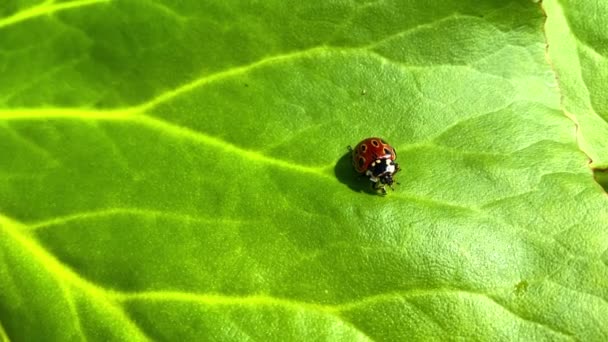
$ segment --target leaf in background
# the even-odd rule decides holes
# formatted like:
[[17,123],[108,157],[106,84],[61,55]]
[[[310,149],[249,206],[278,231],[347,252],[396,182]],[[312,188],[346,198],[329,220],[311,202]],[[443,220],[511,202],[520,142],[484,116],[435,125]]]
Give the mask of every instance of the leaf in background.
[[[591,158],[591,166],[598,171],[608,169],[608,97],[606,93],[608,82],[608,36],[605,31],[608,24],[608,3],[604,1],[549,0],[542,3],[549,17],[545,26],[549,49],[549,55],[559,79],[564,110],[578,124],[578,137],[580,148]],[[603,181],[603,186],[607,189],[608,183]],[[599,175],[598,180],[605,179]]]
[[[0,107],[0,328],[11,341],[50,340],[334,340],[475,339],[602,340],[608,336],[608,273],[607,197],[593,180],[584,155],[577,149],[573,123],[560,112],[559,93],[545,55],[542,8],[530,2],[466,1],[429,5],[425,2],[222,1],[80,1],[2,4],[0,24]],[[385,197],[365,194],[350,167],[345,147],[373,134],[384,137],[396,147],[403,170],[397,190]]]

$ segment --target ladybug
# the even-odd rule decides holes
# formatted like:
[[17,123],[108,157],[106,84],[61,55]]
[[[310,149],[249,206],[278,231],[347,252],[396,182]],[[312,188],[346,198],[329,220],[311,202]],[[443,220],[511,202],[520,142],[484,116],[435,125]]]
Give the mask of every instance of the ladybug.
[[399,165],[395,163],[396,155],[396,151],[392,146],[382,139],[377,137],[371,137],[359,142],[354,149],[349,146],[352,156],[352,162],[355,169],[361,175],[369,176],[375,190],[381,190],[382,194],[386,194],[386,184],[393,189],[392,185],[394,181],[392,176],[400,170]]

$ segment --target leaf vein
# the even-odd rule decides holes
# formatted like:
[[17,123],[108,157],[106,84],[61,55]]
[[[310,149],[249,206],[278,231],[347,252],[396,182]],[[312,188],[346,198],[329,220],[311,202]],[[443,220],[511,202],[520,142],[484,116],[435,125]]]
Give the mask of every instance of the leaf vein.
[[174,89],[170,89],[150,100],[135,107],[134,110],[138,113],[143,113],[182,94],[186,93],[204,85],[220,80],[245,73],[249,71],[263,66],[290,60],[317,53],[327,51],[329,47],[323,46],[317,46],[309,49],[271,56],[268,56],[249,64],[238,66],[197,78],[187,83],[181,85]]
[[570,340],[576,340],[570,332],[559,329],[551,326],[546,323],[535,320],[529,317],[525,317],[520,314],[507,306],[501,303],[491,296],[486,296],[486,298],[514,316],[520,319],[520,320],[532,323],[550,331],[558,335],[569,339]]
[[173,301],[192,302],[199,303],[203,305],[222,306],[276,306],[296,310],[303,310],[322,313],[330,316],[338,320],[361,335],[365,340],[374,341],[368,335],[359,328],[339,315],[338,311],[334,310],[332,306],[291,300],[263,295],[255,295],[242,297],[221,295],[217,294],[200,294],[184,292],[164,291],[151,291],[149,292],[127,293],[116,293],[115,297],[118,301],[125,302],[137,300],[150,301]]
[[62,287],[65,285],[70,284],[88,293],[93,297],[97,298],[106,306],[122,318],[132,332],[136,332],[139,336],[139,340],[149,340],[139,326],[127,316],[123,309],[118,306],[114,302],[108,301],[110,291],[99,286],[82,277],[51,254],[34,239],[24,234],[21,228],[23,224],[0,213],[0,230],[4,231],[8,236],[25,250],[35,259],[39,261],[47,271],[55,277]]
[[238,224],[245,223],[245,221],[231,220],[225,218],[219,219],[209,219],[188,214],[171,212],[151,209],[115,207],[117,208],[105,208],[97,210],[79,212],[57,217],[50,218],[40,221],[30,223],[26,226],[31,230],[37,230],[65,224],[76,221],[101,218],[122,215],[130,215],[154,218],[155,217],[164,217],[186,222],[212,222],[216,224],[219,220],[223,223]]
[[244,149],[228,142],[192,129],[184,126],[182,126],[159,119],[144,115],[132,116],[132,120],[148,127],[162,131],[170,135],[195,141],[217,148],[222,149],[226,151],[254,161],[260,162],[282,168],[296,171],[315,175],[327,179],[335,179],[325,173],[323,168],[306,166],[270,157],[256,151]]
[[1,319],[0,321],[0,341],[5,342],[10,342],[11,340],[8,335],[3,325]]
[[78,8],[91,5],[110,2],[112,0],[77,0],[75,1],[58,3],[54,3],[51,1],[46,1],[40,4],[20,11],[6,18],[0,19],[0,29],[32,19],[46,15],[49,15],[60,11]]

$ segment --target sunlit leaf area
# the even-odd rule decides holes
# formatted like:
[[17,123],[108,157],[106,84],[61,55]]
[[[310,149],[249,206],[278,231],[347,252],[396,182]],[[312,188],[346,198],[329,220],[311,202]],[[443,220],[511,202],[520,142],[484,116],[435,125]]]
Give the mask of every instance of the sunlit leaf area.
[[[608,341],[608,194],[608,2],[568,0],[308,0],[0,0],[0,341]],[[386,194],[374,190],[368,176],[355,173],[348,148],[369,137],[380,137],[394,148],[399,170]]]

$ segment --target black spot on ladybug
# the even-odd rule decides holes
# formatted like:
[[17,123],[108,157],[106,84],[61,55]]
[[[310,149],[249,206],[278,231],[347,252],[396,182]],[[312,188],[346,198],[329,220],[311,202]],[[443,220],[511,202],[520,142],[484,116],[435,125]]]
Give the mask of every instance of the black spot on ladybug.
[[379,143],[377,140],[371,140],[372,145],[375,147],[379,147],[380,144]]
[[366,152],[367,148],[367,145],[363,144],[360,148],[361,152],[364,152],[362,153]]
[[391,154],[391,152],[388,148],[384,148],[384,150],[385,156],[387,154]]
[[363,157],[359,157],[358,162],[359,168],[362,168],[364,166],[365,162],[365,158]]

